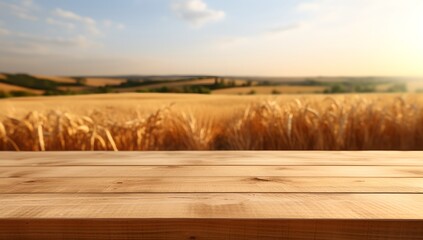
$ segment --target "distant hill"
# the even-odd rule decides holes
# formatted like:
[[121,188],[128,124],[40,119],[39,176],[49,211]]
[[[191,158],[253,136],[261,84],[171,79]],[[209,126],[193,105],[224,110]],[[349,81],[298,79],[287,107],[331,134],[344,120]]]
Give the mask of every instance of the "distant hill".
[[393,92],[404,92],[408,91],[417,92],[423,91],[423,78],[364,77],[276,77],[210,76],[176,75],[153,76],[149,75],[94,76],[70,76],[72,77],[1,73],[0,78],[0,97],[16,97],[40,95],[66,95],[127,92],[189,93],[210,94],[281,94],[329,93]]

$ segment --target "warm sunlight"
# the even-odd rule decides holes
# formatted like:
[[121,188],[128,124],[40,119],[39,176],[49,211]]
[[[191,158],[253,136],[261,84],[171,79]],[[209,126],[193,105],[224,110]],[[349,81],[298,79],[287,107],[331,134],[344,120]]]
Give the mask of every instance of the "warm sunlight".
[[0,65],[5,72],[26,72],[55,75],[83,74],[197,74],[291,76],[335,75],[423,76],[423,68],[419,66],[423,59],[422,34],[423,0],[344,0],[293,0],[285,1],[271,0],[264,2],[253,0],[244,0],[241,5],[223,0],[208,1],[202,0],[132,0],[123,2],[94,0],[87,3],[83,1],[63,1],[0,0]]
[[242,240],[274,239],[287,240],[423,240],[423,0],[0,0],[0,239],[45,240],[51,239],[64,240],[129,239]]

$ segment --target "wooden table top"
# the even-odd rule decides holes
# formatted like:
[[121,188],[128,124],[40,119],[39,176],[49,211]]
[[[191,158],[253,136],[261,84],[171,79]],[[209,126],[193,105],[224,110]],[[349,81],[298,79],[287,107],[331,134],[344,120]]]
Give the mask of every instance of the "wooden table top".
[[[411,221],[420,227],[423,220],[423,152],[115,152],[0,152],[0,234],[13,226],[13,221],[60,220],[147,220],[151,222],[163,220],[181,224],[183,220],[189,221],[202,220],[212,221],[255,220],[271,220],[382,221]],[[416,240],[422,231],[410,233]]]

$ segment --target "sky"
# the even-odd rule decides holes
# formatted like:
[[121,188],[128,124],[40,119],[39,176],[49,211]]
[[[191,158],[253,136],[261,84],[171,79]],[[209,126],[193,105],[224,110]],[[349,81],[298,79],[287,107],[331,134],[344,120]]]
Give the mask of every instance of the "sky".
[[253,76],[423,76],[423,0],[88,0],[0,0],[0,72],[11,72],[56,75],[189,74]]

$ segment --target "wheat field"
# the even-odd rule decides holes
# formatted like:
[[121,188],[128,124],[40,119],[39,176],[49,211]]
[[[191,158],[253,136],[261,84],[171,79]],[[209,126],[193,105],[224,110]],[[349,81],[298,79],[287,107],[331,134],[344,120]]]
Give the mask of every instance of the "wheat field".
[[64,97],[44,97],[0,100],[0,150],[21,151],[103,150],[116,151],[151,150],[423,150],[423,98],[419,95],[335,95],[331,96],[315,95],[270,96],[264,97],[248,96],[136,94],[113,94]]

